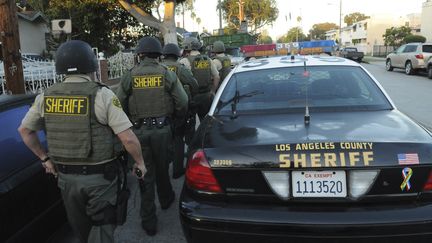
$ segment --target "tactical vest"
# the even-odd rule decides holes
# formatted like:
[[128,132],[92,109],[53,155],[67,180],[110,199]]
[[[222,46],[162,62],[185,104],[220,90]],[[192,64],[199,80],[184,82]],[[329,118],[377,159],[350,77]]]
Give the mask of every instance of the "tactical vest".
[[190,85],[185,81],[187,80],[183,80],[181,73],[182,72],[182,68],[184,68],[182,64],[176,61],[170,60],[164,60],[163,63],[167,66],[169,70],[175,72],[177,76],[182,84],[185,91],[188,97],[188,98],[190,102],[192,98]]
[[70,83],[66,82],[57,84],[47,89],[44,93],[44,115],[49,153],[54,162],[58,162],[66,164],[91,164],[104,161],[109,160],[114,158],[114,134],[109,126],[100,124],[97,120],[94,108],[96,93],[103,86],[95,82],[90,82]]
[[201,92],[209,92],[212,87],[211,63],[211,59],[209,57],[202,55],[198,55],[196,56],[188,56],[188,60],[189,60],[191,66],[191,70],[198,83],[200,93]]
[[220,61],[222,65],[222,69],[220,70],[219,71],[220,81],[222,82],[229,73],[230,73],[231,69],[231,60],[230,58],[226,56],[221,57],[219,56],[214,57]]
[[[145,66],[141,65],[135,67],[131,70],[132,82],[132,93],[129,99],[129,112],[133,120],[144,118],[169,116],[173,114],[174,108],[173,100],[166,87],[167,83],[166,76],[167,68],[161,65],[154,64]],[[172,83],[167,85],[173,85]]]

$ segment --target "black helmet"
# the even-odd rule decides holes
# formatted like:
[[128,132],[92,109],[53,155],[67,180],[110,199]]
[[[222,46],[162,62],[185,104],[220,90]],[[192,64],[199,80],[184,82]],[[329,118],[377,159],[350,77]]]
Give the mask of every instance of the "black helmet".
[[199,50],[202,46],[201,42],[198,39],[194,37],[187,37],[183,42],[183,46],[184,50]]
[[167,44],[163,47],[163,55],[173,55],[177,57],[180,57],[181,53],[180,55],[180,47],[179,49],[178,45],[171,43]]
[[213,44],[213,52],[217,53],[221,53],[225,52],[225,46],[223,42],[221,41],[215,41]]
[[95,72],[98,68],[97,60],[96,56],[93,52],[91,46],[87,43],[83,41],[77,40],[72,40],[64,43],[59,47],[56,53],[56,58],[55,65],[57,74],[85,74]]
[[141,38],[138,43],[138,45],[135,51],[136,54],[145,53],[151,53],[162,54],[162,47],[160,42],[157,38],[153,37],[150,37],[146,36],[146,37]]

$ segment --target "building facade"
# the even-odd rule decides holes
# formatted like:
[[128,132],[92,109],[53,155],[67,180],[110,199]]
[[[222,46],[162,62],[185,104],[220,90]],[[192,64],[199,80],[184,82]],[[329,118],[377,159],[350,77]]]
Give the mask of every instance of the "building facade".
[[44,18],[40,12],[30,11],[24,12],[18,12],[18,25],[20,40],[21,53],[32,53],[41,55],[46,49],[46,36],[49,32],[48,21]]
[[428,42],[432,42],[432,0],[427,0],[427,1],[423,3],[422,7],[421,22],[421,36],[422,34],[426,38]]

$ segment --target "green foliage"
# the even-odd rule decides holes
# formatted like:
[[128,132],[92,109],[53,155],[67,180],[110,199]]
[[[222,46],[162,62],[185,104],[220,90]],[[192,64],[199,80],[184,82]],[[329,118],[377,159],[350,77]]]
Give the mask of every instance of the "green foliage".
[[354,12],[349,14],[344,17],[344,24],[345,22],[348,26],[352,25],[352,24],[366,19],[370,17],[368,16],[367,16],[362,13],[358,12]]
[[406,26],[402,26],[400,27],[392,27],[386,30],[385,34],[383,36],[385,45],[388,46],[398,47],[405,43],[404,40],[407,36],[411,35],[411,28],[410,28]]
[[270,36],[266,35],[259,35],[259,37],[257,43],[258,44],[272,44],[273,42],[272,38]]
[[[250,32],[255,33],[257,30],[265,25],[273,23],[277,19],[278,15],[278,11],[277,6],[275,0],[262,0],[258,1],[254,0],[242,0],[244,8],[244,15],[249,27]],[[239,0],[223,0],[221,4],[224,15],[224,19],[231,25],[240,30],[239,11]]]
[[300,27],[293,27],[283,36],[279,38],[277,42],[279,43],[296,42],[297,40],[300,41],[305,41],[306,39],[306,35],[305,35]]
[[325,40],[325,32],[326,32],[333,29],[337,29],[340,27],[336,24],[332,23],[325,22],[327,23],[321,23],[315,24],[313,25],[311,30],[310,31],[310,35],[311,39],[320,40]]
[[425,43],[426,41],[426,37],[419,35],[409,35],[405,37],[403,41],[405,43],[411,43],[416,42]]
[[[28,4],[36,10],[42,11],[45,16],[50,20],[57,19],[71,19],[72,23],[72,39],[79,39],[88,42],[90,45],[110,54],[117,52],[121,43],[126,48],[134,47],[138,39],[144,35],[150,34],[154,35],[157,31],[143,26],[137,21],[114,0],[89,0],[85,1],[67,0],[45,0],[41,1],[33,0],[29,0]],[[151,1],[140,1],[138,5],[146,11],[151,11]],[[51,38],[51,46],[55,48],[59,42],[64,42],[67,36],[61,36],[59,39]]]

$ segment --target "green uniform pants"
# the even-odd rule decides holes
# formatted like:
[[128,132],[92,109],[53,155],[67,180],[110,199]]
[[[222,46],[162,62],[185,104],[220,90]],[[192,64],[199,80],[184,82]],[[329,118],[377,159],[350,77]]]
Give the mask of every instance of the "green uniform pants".
[[172,135],[170,126],[168,125],[158,128],[154,126],[150,127],[144,125],[138,129],[133,129],[139,139],[141,144],[144,159],[147,171],[142,181],[140,181],[141,201],[141,208],[140,212],[143,227],[154,228],[157,222],[155,201],[155,185],[156,183],[158,198],[161,205],[167,205],[170,200],[174,195],[169,175],[169,162],[168,147],[172,140]]
[[174,149],[173,170],[173,175],[179,175],[184,174],[184,157],[185,143],[184,139],[185,135],[185,126],[180,126],[182,127],[176,127],[176,130],[174,134]]
[[117,179],[110,181],[104,178],[104,174],[80,175],[59,173],[58,180],[58,185],[61,191],[69,222],[72,228],[82,242],[97,243],[107,243],[114,242],[114,233],[115,225],[108,225],[94,226],[92,220],[97,221],[104,219],[103,210],[104,208],[110,205],[115,205],[117,197]]
[[203,118],[204,118],[209,111],[213,100],[213,94],[210,92],[207,92],[203,93],[199,93],[194,96],[193,101],[196,106],[198,116],[201,122]]

